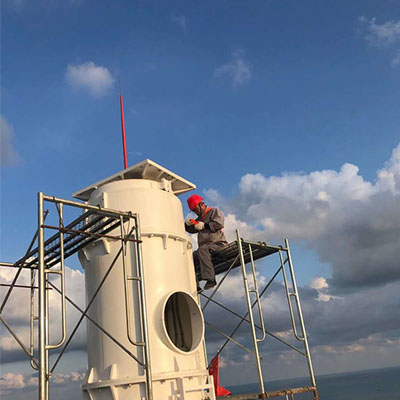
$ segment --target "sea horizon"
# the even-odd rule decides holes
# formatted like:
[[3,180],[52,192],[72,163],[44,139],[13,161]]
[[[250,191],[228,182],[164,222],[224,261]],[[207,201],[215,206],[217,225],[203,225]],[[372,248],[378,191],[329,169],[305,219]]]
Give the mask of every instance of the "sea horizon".
[[[336,373],[316,375],[316,382],[320,400],[400,400],[400,364],[399,366],[358,370]],[[266,392],[291,388],[307,386],[311,386],[310,377],[302,377],[298,378],[266,381],[264,383]],[[222,385],[227,388],[234,394],[247,394],[259,392],[259,383],[249,383],[240,385]],[[295,395],[298,400],[312,398],[309,393]]]

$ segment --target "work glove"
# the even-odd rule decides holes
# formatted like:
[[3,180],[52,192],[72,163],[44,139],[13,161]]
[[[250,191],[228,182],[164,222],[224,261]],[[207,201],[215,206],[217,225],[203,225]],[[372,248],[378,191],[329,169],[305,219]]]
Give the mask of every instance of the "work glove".
[[193,219],[189,219],[185,221],[185,224],[188,226],[192,226],[197,224],[197,221]]
[[194,224],[195,229],[199,231],[203,230],[205,226],[204,222],[200,221],[199,220],[195,226]]

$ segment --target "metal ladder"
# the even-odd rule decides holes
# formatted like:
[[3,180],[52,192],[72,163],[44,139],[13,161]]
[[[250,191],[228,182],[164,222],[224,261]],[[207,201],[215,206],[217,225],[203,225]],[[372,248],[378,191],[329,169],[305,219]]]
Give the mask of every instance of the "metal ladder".
[[[253,258],[251,244],[248,244],[249,248],[252,281],[249,282],[247,275],[246,266],[241,238],[239,230],[236,230],[237,240],[244,288],[247,308],[254,348],[254,354],[256,361],[258,375],[260,388],[260,394],[262,399],[266,398],[265,393],[261,364],[261,360],[259,352],[258,344],[266,339],[266,333],[260,298],[257,281],[255,264]],[[262,331],[262,336],[258,339],[255,329],[255,325],[253,313],[253,306],[250,297],[251,292],[255,295],[256,299],[254,303],[256,303]],[[254,288],[249,288],[251,283]]]
[[[142,357],[145,363],[141,363],[145,373],[146,381],[146,389],[148,400],[153,400],[152,381],[149,350],[148,342],[147,317],[143,271],[143,263],[142,258],[140,225],[139,218],[135,219],[136,225],[127,235],[122,218],[120,216],[121,224],[121,237],[126,237],[131,235],[134,230],[136,240],[134,249],[135,263],[135,271],[129,271],[129,276],[125,259],[126,253],[126,244],[122,239],[122,257],[125,299],[125,307],[127,327],[127,335],[128,339],[131,344],[142,348]],[[129,304],[133,304],[133,296],[134,289],[129,290],[128,282],[136,283],[137,287],[137,297],[139,308],[139,314],[141,339],[140,343],[132,337],[132,325],[131,316],[129,312]]]
[[[282,250],[279,251],[282,273],[288,304],[290,315],[291,323],[294,335],[297,340],[303,343],[312,386],[316,388],[316,382],[313,369],[307,336],[304,320],[302,312],[294,270],[290,250],[288,239],[285,239],[285,244],[291,284],[291,288],[290,289],[285,267],[285,263],[282,254]],[[301,337],[297,330],[295,317],[292,302],[293,297],[295,301],[296,310],[301,330]],[[314,393],[316,399],[318,399],[318,394],[316,390]]]

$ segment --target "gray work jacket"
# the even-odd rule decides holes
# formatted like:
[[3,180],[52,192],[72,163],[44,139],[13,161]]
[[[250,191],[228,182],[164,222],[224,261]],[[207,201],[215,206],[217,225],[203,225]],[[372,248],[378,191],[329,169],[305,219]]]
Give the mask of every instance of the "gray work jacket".
[[203,230],[197,231],[194,226],[187,226],[185,223],[185,228],[187,232],[192,233],[198,233],[198,247],[208,244],[219,242],[225,244],[227,243],[225,236],[222,229],[224,228],[224,217],[222,212],[216,208],[210,208],[210,209],[205,216],[200,216],[195,220],[204,222],[205,226]]

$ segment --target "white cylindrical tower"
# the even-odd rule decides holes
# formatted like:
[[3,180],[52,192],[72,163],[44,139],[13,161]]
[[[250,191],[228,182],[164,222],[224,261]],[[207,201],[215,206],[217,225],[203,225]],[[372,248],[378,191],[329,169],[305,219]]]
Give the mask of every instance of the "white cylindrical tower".
[[[151,161],[145,161],[78,192],[73,195],[91,204],[122,211],[129,211],[139,214],[141,229],[144,290],[148,336],[148,349],[153,400],[188,400],[215,399],[213,386],[206,367],[203,317],[198,300],[190,239],[185,232],[182,205],[176,194],[195,189],[194,185]],[[139,293],[137,255],[135,243],[127,243],[123,256],[118,257],[91,306],[89,315],[112,336],[128,350],[129,354],[89,321],[87,325],[89,370],[82,388],[84,399],[97,400],[136,400],[146,399],[146,375],[140,363],[145,364],[143,340],[142,312]],[[85,272],[86,297],[89,302],[121,249],[121,241],[106,238],[102,238],[81,250],[79,257]],[[129,231],[129,223],[125,223],[124,230]]]

